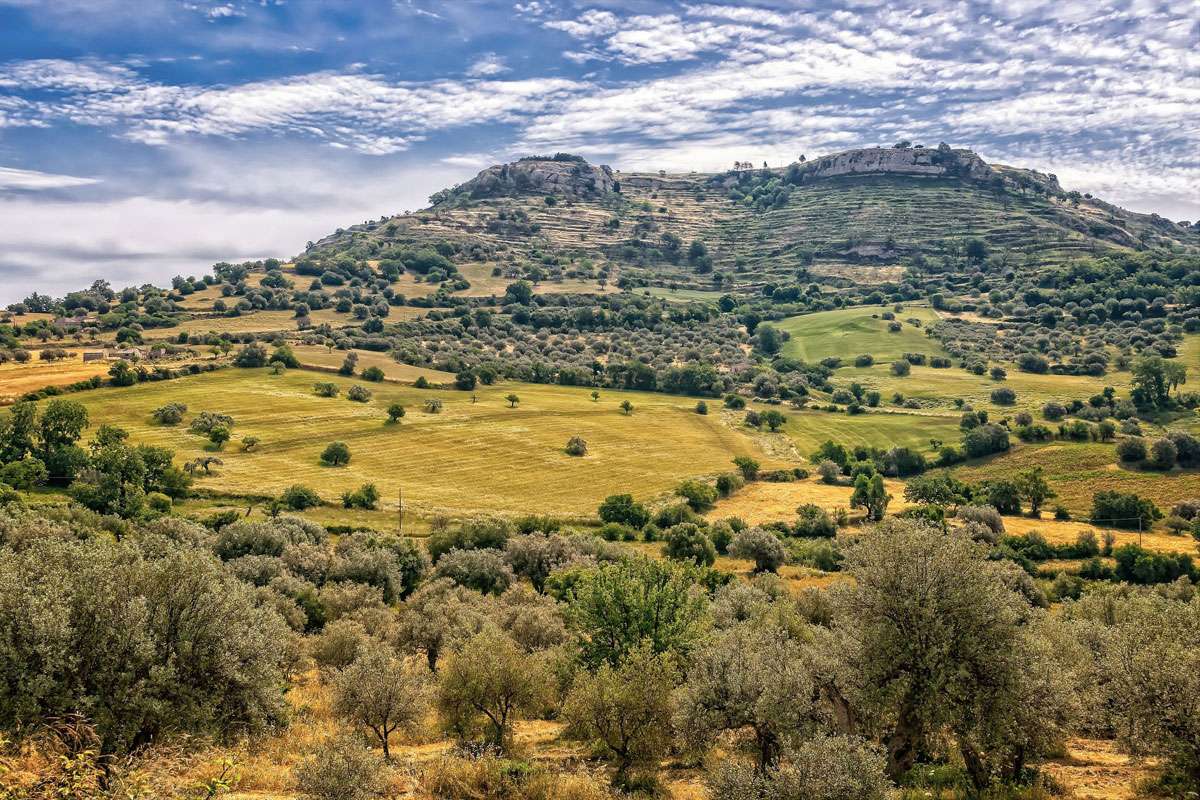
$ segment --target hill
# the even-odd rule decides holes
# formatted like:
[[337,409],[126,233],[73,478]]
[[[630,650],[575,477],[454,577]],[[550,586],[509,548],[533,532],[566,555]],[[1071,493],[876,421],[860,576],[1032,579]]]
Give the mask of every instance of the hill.
[[312,244],[300,259],[322,261],[344,257],[375,262],[402,259],[412,251],[431,247],[456,261],[482,263],[508,277],[579,278],[631,286],[673,284],[705,289],[754,290],[766,283],[792,279],[799,273],[835,285],[895,280],[908,268],[932,266],[957,272],[982,253],[1012,265],[1065,263],[1076,257],[1157,247],[1200,248],[1200,228],[1126,210],[1095,198],[1063,190],[1055,176],[1021,168],[987,164],[976,153],[943,147],[875,148],[848,151],[769,170],[739,163],[736,169],[717,174],[623,173],[564,154],[490,167],[468,182],[435,194],[428,209],[351,226]]

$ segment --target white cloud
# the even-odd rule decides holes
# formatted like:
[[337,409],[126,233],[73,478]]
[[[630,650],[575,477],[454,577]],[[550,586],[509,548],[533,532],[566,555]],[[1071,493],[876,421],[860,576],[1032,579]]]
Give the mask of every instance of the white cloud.
[[490,77],[510,71],[510,69],[503,58],[493,53],[489,53],[476,60],[468,70],[467,74],[472,77]]
[[4,167],[0,167],[0,190],[10,189],[34,191],[80,187],[99,183],[99,179],[58,174]]

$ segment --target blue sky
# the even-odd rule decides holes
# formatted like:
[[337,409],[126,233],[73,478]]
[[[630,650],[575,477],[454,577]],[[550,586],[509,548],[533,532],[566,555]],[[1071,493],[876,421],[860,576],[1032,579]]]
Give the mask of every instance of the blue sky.
[[203,272],[213,261],[293,254],[334,227],[422,206],[430,193],[492,164],[531,152],[574,151],[621,169],[720,170],[736,160],[785,164],[796,157],[903,140],[973,147],[986,159],[1055,172],[1065,186],[1174,219],[1200,218],[1200,0],[1101,2],[1022,0],[903,3],[854,0],[835,2],[497,2],[238,0],[0,0],[0,301],[37,289],[57,294],[103,276],[121,285]]

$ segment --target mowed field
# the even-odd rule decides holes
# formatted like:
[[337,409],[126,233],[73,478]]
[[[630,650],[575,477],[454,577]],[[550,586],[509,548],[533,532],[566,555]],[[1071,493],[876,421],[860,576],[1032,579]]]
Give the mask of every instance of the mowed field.
[[1064,504],[1076,518],[1086,519],[1090,511],[1094,492],[1109,490],[1134,493],[1153,500],[1166,515],[1175,502],[1200,496],[1200,471],[1176,469],[1165,473],[1118,465],[1113,444],[1095,443],[1052,443],[1043,445],[1020,445],[1007,453],[953,469],[953,474],[960,479],[972,482],[1010,478],[1021,470],[1039,466],[1043,468],[1047,480],[1059,496],[1046,505]]
[[[892,310],[892,306],[873,306],[849,308],[791,317],[774,324],[792,337],[782,347],[783,355],[811,362],[834,356],[852,362],[855,356],[866,353],[873,355],[876,361],[886,363],[899,358],[908,351],[936,355],[945,354],[940,344],[926,335],[926,329],[940,319],[930,306],[906,306],[894,315],[903,327],[898,333],[888,332],[889,321],[882,319],[882,314]],[[912,318],[921,319],[922,327],[911,326],[906,320]]]
[[829,412],[813,409],[802,410],[782,408],[787,420],[782,429],[793,442],[801,455],[806,458],[824,442],[829,440],[849,446],[865,445],[883,448],[906,446],[931,455],[930,440],[935,438],[945,442],[957,442],[961,434],[957,417],[874,410],[864,414],[850,415],[843,412]]
[[106,375],[112,363],[103,361],[82,362],[81,350],[73,350],[70,358],[56,362],[40,361],[36,356],[24,365],[11,361],[0,365],[0,403],[11,402],[27,392],[34,391],[47,386],[62,386],[90,378],[96,375]]
[[[369,480],[377,484],[387,504],[394,508],[398,491],[403,488],[406,508],[423,514],[530,513],[589,516],[606,495],[625,491],[645,499],[670,491],[682,478],[727,471],[734,455],[763,456],[753,437],[724,424],[717,415],[701,416],[694,412],[695,399],[655,394],[603,390],[598,402],[591,401],[590,390],[511,383],[481,388],[474,394],[452,390],[423,390],[392,384],[367,384],[375,394],[368,404],[346,400],[345,390],[357,381],[303,369],[272,376],[268,370],[229,370],[124,389],[102,389],[75,396],[89,408],[93,427],[106,422],[128,429],[133,441],[170,446],[180,462],[209,454],[205,439],[188,432],[188,421],[202,409],[230,414],[235,418],[234,439],[224,447],[219,474],[198,481],[198,489],[235,494],[274,495],[295,482],[312,487],[329,501]],[[318,458],[328,442],[346,441],[353,455],[348,467],[321,467]],[[168,402],[186,403],[189,412],[180,426],[154,425],[150,412]],[[578,459],[563,452],[568,439],[576,434],[588,441],[589,455]],[[334,381],[344,390],[337,398],[320,398],[311,391],[315,381]],[[400,425],[387,424],[385,410],[392,401],[404,404],[409,412]],[[430,398],[440,398],[445,406],[441,414],[424,413],[421,406]],[[262,442],[252,453],[242,452],[238,439],[256,435]],[[504,398],[513,391],[521,397],[519,406],[511,409]],[[636,408],[628,417],[617,406],[627,398]]]
[[385,373],[385,380],[411,383],[423,375],[427,381],[437,384],[452,384],[456,376],[450,373],[398,363],[385,353],[363,350],[351,351],[332,349],[316,345],[295,345],[293,350],[301,364],[307,367],[330,368],[339,368],[349,353],[354,352],[358,357],[357,367],[359,371],[372,366],[380,368]]

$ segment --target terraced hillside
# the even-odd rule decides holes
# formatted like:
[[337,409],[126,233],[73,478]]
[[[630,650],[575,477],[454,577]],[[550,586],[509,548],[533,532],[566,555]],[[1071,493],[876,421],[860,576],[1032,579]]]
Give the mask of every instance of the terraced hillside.
[[[413,248],[452,244],[463,257],[516,277],[532,266],[553,276],[638,285],[676,285],[695,288],[748,289],[796,277],[799,270],[837,282],[896,280],[906,267],[929,264],[950,270],[966,264],[968,245],[1015,265],[1060,264],[1077,256],[1164,244],[1177,248],[1200,248],[1200,230],[1151,215],[1136,214],[1059,187],[1055,176],[1012,167],[987,165],[969,150],[869,150],[838,154],[781,169],[744,169],[721,174],[609,173],[568,155],[486,169],[479,178],[435,195],[430,209],[368,222],[338,232],[310,246],[307,258],[379,259]],[[516,166],[527,166],[519,180],[497,178]],[[949,160],[946,168],[928,166],[929,154]],[[706,244],[707,258],[689,250],[694,240]],[[612,175],[611,180],[596,188],[595,174]]]

